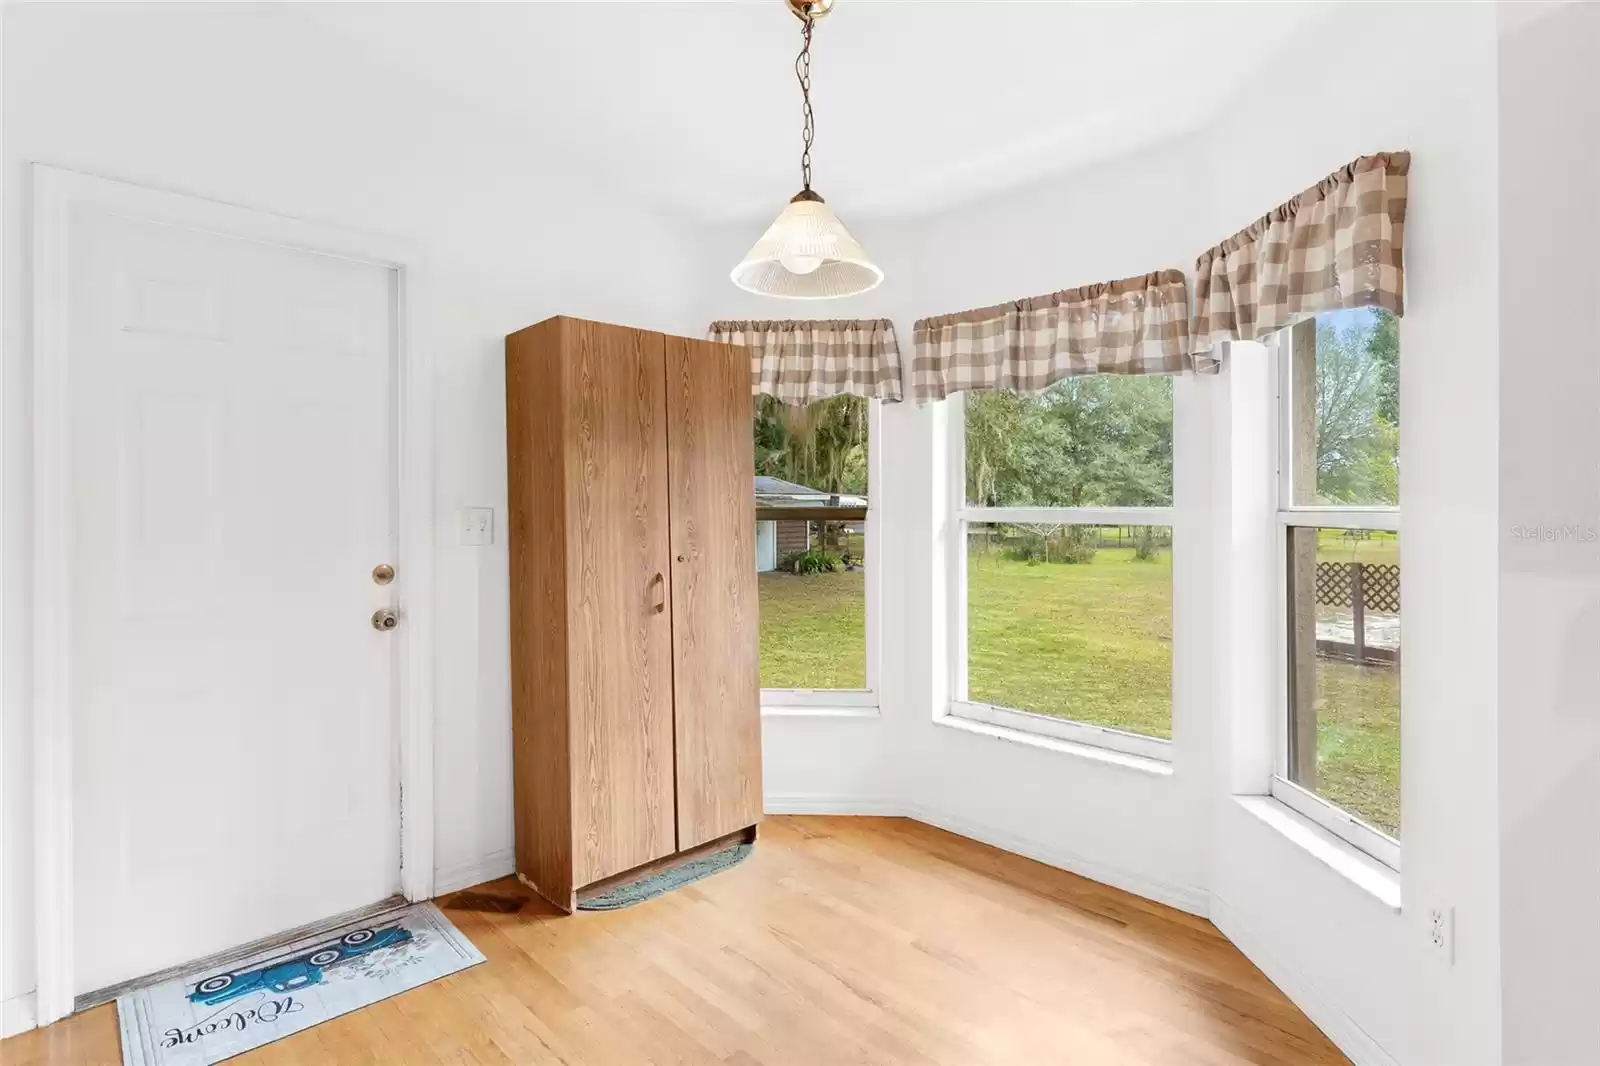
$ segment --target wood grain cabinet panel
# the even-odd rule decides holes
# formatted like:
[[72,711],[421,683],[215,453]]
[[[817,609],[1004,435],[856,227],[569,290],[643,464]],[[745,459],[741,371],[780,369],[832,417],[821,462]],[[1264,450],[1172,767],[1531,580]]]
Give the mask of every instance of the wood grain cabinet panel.
[[759,705],[758,597],[755,568],[750,366],[748,352],[728,345],[671,337],[666,340],[667,394],[671,499],[673,652],[676,717],[678,845],[685,849],[731,833],[758,820],[762,811],[760,720],[748,708]]
[[668,553],[667,443],[663,403],[663,337],[658,334],[575,320],[566,323],[566,478],[569,703],[572,723],[572,816],[575,827],[574,878],[581,886],[662,857],[675,851],[671,620],[665,608]]
[[506,362],[515,821],[518,876],[552,902],[570,911],[579,889],[754,825],[761,813],[759,692],[748,355],[732,347],[574,319],[556,317],[507,337]]

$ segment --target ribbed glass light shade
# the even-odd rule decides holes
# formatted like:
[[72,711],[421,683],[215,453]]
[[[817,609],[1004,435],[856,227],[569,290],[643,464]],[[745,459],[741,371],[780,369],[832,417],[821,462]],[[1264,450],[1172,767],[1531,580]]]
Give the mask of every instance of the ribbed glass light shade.
[[789,204],[731,274],[731,280],[742,289],[764,295],[797,299],[826,299],[857,294],[873,289],[883,280],[883,274],[845,229],[831,209],[819,198],[797,199]]

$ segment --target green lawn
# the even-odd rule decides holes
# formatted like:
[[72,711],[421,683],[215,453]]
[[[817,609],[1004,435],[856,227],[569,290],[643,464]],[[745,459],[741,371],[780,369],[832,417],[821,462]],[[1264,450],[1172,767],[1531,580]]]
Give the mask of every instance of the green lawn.
[[[969,554],[969,694],[973,700],[1163,737],[1171,736],[1171,559],[1166,549],[1149,561],[1135,560],[1131,549],[1101,549],[1087,565],[1030,564],[1008,558],[997,548],[976,548]],[[1399,674],[1397,668],[1318,659],[1318,793],[1393,834],[1399,830]],[[778,572],[760,575],[762,683],[767,688],[861,688],[865,686],[864,573],[859,571],[800,576]],[[1393,562],[1394,544],[1388,537],[1356,542],[1325,535],[1319,539],[1319,557],[1372,562]]]
[[1398,666],[1372,666],[1319,659],[1317,668],[1318,744],[1316,793],[1398,837],[1400,805],[1400,699]]
[[1317,556],[1319,561],[1355,562],[1398,565],[1398,534],[1385,531],[1351,531],[1323,528],[1318,531]]
[[[1362,665],[1319,658],[1317,665],[1318,747],[1316,793],[1398,837],[1400,804],[1400,715],[1399,666]],[[1318,532],[1317,559],[1321,561],[1398,565],[1398,534],[1373,530],[1364,537],[1352,537],[1342,530],[1323,529]],[[1317,608],[1319,614],[1350,621],[1349,608]]]
[[761,679],[763,688],[865,688],[865,597],[864,572],[858,571],[801,575],[773,572],[759,574]]
[[1011,559],[999,550],[975,549],[968,554],[968,689],[971,700],[1167,738],[1171,735],[1171,555],[1162,549],[1153,560],[1137,561],[1131,549],[1100,549],[1089,564],[1032,564]]

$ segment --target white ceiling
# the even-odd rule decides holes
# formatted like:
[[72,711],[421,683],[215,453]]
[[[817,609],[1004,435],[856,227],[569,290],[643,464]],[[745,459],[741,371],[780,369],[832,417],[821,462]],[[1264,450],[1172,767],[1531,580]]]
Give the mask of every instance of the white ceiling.
[[[813,64],[817,136],[813,155],[815,188],[847,216],[916,214],[1117,154],[1198,126],[1267,69],[1305,51],[1281,49],[1335,2],[1055,2],[838,0],[834,13],[816,25]],[[552,156],[598,170],[613,185],[708,220],[767,218],[799,188],[800,100],[792,69],[801,29],[781,0],[710,3],[656,1],[627,3],[290,5],[295,12],[382,64],[405,72],[471,106],[493,112],[551,146]]]

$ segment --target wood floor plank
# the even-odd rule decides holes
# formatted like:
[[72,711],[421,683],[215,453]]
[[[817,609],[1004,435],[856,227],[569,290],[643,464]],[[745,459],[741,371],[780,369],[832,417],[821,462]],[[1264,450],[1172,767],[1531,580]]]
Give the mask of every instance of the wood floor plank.
[[[1064,1063],[1076,1066],[1334,1066],[1348,1062],[1208,921],[912,821],[874,818],[773,817],[746,863],[626,911],[559,915],[543,901],[530,900],[514,913],[444,908],[487,958],[484,964],[232,1060],[243,1066],[389,1064],[624,1066],[962,1066]],[[0,1044],[0,1066],[110,1066],[120,1062],[114,1007],[106,1006]],[[523,898],[527,890],[510,880],[480,887],[477,892]]]

